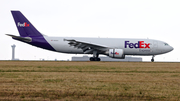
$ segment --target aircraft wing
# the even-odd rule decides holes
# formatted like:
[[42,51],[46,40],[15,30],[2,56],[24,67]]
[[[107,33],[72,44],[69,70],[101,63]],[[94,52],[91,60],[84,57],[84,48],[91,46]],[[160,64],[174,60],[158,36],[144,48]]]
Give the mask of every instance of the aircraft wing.
[[68,41],[70,43],[68,43],[70,46],[74,46],[74,48],[82,49],[85,54],[89,54],[93,52],[95,50],[99,52],[100,53],[107,51],[108,48],[109,50],[109,47],[104,45],[101,45],[94,43],[81,41],[72,39],[64,39],[64,41]]

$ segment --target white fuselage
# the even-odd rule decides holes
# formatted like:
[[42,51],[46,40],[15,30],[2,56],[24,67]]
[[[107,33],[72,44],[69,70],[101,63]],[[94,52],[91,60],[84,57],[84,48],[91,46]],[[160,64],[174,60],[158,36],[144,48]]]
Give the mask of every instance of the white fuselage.
[[73,39],[80,40],[86,42],[90,42],[88,43],[103,45],[111,48],[118,49],[123,49],[124,53],[124,55],[156,55],[166,53],[174,49],[166,43],[162,41],[155,40],[149,39],[139,39],[121,38],[89,38],[71,37],[52,37],[44,36],[44,37],[49,44],[58,52],[67,53],[80,54],[84,54],[82,49],[78,49],[73,47],[69,45],[67,41],[64,41],[64,39]]

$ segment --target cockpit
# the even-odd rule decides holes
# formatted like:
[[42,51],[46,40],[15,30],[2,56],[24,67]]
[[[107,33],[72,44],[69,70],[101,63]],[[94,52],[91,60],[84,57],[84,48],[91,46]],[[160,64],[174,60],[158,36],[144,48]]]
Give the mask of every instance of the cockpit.
[[165,46],[170,46],[166,43],[164,43]]

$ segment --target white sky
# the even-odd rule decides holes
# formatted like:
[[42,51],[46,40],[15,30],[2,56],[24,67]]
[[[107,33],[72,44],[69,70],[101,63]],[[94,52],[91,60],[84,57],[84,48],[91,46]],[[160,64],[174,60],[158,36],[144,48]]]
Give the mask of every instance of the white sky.
[[[175,48],[173,51],[166,54],[156,56],[154,61],[180,61],[179,55],[180,51],[180,5],[180,0],[0,0],[0,47],[1,45],[0,54],[0,60],[10,60],[12,53],[11,45],[16,44],[16,55],[15,57],[21,60],[40,60],[38,59],[52,60],[56,59],[60,60],[64,60],[71,59],[71,56],[76,56],[73,54],[65,54],[61,53],[53,52],[32,46],[12,39],[4,34],[6,33],[15,35],[19,35],[12,16],[10,10],[17,10],[21,11],[34,26],[42,33],[49,36],[55,36],[90,37],[97,37],[120,38],[146,38],[159,40],[164,41],[168,43]],[[144,61],[150,61],[151,56],[142,57]]]

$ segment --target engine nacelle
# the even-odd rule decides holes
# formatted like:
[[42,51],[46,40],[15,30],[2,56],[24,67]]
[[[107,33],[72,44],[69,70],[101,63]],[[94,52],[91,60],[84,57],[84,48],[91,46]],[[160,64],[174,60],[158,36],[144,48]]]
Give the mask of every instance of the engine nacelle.
[[124,49],[109,49],[109,57],[121,59],[124,59],[125,57],[123,50]]

